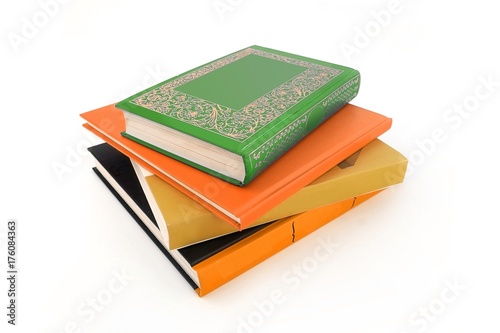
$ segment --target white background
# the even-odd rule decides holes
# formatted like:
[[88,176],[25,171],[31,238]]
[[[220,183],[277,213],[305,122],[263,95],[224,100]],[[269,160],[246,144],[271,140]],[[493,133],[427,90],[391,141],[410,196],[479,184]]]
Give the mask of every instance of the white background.
[[[0,265],[6,271],[6,223],[14,217],[18,222],[18,326],[7,325],[7,278],[0,278],[0,325],[14,332],[245,332],[309,331],[390,333],[499,331],[499,263],[498,162],[500,87],[499,13],[489,0],[458,1],[401,0],[395,8],[391,1],[262,0],[136,1],[101,0],[73,1],[47,7],[51,15],[43,14],[44,0],[2,2],[0,10],[1,34],[1,120]],[[114,102],[152,84],[229,53],[256,44],[354,67],[362,72],[361,92],[352,103],[393,118],[393,128],[381,138],[410,158],[411,170],[403,184],[383,193],[205,297],[199,298],[91,171],[92,161],[83,151],[93,139],[85,134],[79,114]],[[326,239],[336,243],[336,248],[323,262],[314,262],[314,250]],[[93,311],[90,302],[99,295],[106,304]],[[307,275],[294,275],[294,266],[309,268]],[[131,279],[116,283],[115,274],[125,274]],[[464,117],[452,112],[457,105],[465,110]],[[121,290],[110,297],[109,285]],[[271,304],[274,293],[280,295],[278,304]],[[429,142],[439,132],[439,142]],[[391,9],[390,17],[379,14]],[[493,81],[488,87],[480,80]],[[294,284],[285,278],[295,276]]]

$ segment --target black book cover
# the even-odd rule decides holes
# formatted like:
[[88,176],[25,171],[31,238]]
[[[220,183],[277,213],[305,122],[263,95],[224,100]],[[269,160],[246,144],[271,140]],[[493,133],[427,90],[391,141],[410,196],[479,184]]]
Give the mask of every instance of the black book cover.
[[129,158],[112,147],[108,143],[104,143],[88,148],[89,151],[94,157],[130,197],[141,209],[146,215],[155,225],[158,229],[158,225],[148,201]]
[[132,209],[118,193],[111,185],[101,173],[94,167],[93,169],[98,176],[103,182],[106,186],[132,217],[139,225],[142,229],[150,238],[168,259],[191,286],[194,290],[198,288],[196,284],[183,269],[171,255],[168,251],[156,238],[153,234],[146,226]]
[[[154,223],[158,227],[150,206],[138,179],[130,159],[106,143],[104,143],[89,148],[89,150],[96,159],[121,188]],[[254,227],[188,246],[177,250],[191,266],[195,265],[251,235],[269,225],[269,223]],[[106,179],[97,168],[92,168],[95,172],[108,188],[151,239],[166,256],[190,284],[194,289],[198,288],[196,284],[186,273],[171,255],[167,249],[163,246],[134,211]]]

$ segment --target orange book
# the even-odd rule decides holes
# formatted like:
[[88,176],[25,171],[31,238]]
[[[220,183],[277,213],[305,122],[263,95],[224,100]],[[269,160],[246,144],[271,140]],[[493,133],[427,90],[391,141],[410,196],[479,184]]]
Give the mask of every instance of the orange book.
[[80,115],[88,122],[83,126],[92,132],[157,176],[172,185],[239,229],[244,229],[261,216],[349,156],[379,136],[391,127],[392,120],[384,116],[353,105],[349,104],[342,109],[309,134],[250,183],[244,187],[236,186],[194,168],[122,136],[121,132],[126,128],[122,112],[111,105],[87,112]]
[[212,256],[193,267],[197,274],[199,282],[199,288],[195,290],[199,296],[203,296],[238,276],[307,235],[382,191],[380,190],[349,199],[283,219],[273,223],[230,247]]

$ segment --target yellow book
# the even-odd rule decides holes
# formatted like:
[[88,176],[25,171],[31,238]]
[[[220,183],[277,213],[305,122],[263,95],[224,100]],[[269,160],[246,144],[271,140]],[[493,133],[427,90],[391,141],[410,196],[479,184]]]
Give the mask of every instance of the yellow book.
[[[318,208],[356,196],[386,188],[402,182],[406,171],[407,159],[397,151],[380,140],[376,139],[330,170],[258,219],[252,226],[276,220]],[[179,248],[234,232],[238,230],[206,209],[201,205],[156,176],[150,173],[132,161],[137,174],[158,223],[160,230],[170,249]]]

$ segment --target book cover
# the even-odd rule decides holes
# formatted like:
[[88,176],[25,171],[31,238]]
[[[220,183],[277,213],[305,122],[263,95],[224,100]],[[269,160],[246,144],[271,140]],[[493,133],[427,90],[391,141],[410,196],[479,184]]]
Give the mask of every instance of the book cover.
[[122,132],[125,136],[216,176],[236,184],[247,184],[303,137],[355,97],[359,90],[360,76],[358,71],[347,67],[258,46],[251,46],[169,79],[138,93],[116,104],[125,113],[126,129]]
[[233,185],[133,141],[126,139],[120,134],[124,127],[123,113],[111,105],[81,114],[87,122],[84,127],[145,168],[182,192],[194,199],[212,212],[240,229],[245,229],[268,211],[282,202],[349,156],[368,144],[391,127],[392,120],[380,114],[352,105],[348,104],[314,130],[245,187]]
[[380,190],[349,199],[300,214],[275,222],[203,261],[192,267],[197,273],[200,287],[197,291],[199,296],[203,296],[216,289],[289,246],[296,242],[355,207],[381,192]]
[[[144,211],[147,207],[147,200],[135,201],[132,197],[137,198],[145,194],[141,191],[135,195],[131,195],[117,182],[125,178],[114,179],[100,163],[94,170],[107,187],[140,226],[197,293],[201,297],[215,290],[275,254],[301,239],[317,229],[380,192],[378,191],[345,200],[340,202],[274,222],[262,225],[176,250],[169,250],[161,236],[156,226],[143,220],[138,216],[145,216]],[[129,178],[137,177],[133,172]],[[137,189],[137,187],[127,187],[127,189]]]
[[[264,224],[227,235],[208,241],[200,243],[195,247],[186,247],[181,252],[177,250],[170,250],[169,247],[151,213],[151,208],[134,170],[128,158],[121,158],[113,153],[113,148],[104,143],[99,145],[94,146],[89,149],[93,156],[96,164],[93,170],[101,180],[127,211],[131,214],[133,218],[167,257],[191,286],[196,289],[198,285],[198,279],[191,266],[204,260],[267,226],[269,224]],[[118,157],[119,161],[111,161],[116,157]],[[119,165],[119,171],[116,170]]]
[[[269,211],[251,225],[253,226],[283,218],[317,208],[362,194],[388,187],[402,182],[406,171],[407,159],[397,151],[380,140],[376,139],[315,180]],[[144,191],[155,216],[160,223],[160,228],[171,249],[182,247],[233,232],[235,228],[227,223],[195,201],[161,179],[145,170],[135,162],[131,161],[142,184]],[[123,155],[119,152],[115,151],[114,155]]]
[[[189,284],[194,290],[198,289],[198,286],[191,277],[172,255],[172,251],[168,250],[159,231],[152,223],[148,223],[147,219],[140,218],[139,215],[146,216],[144,212],[140,209],[148,207],[144,205],[144,201],[140,203],[141,206],[128,196],[128,193],[123,189],[119,187],[118,183],[111,184],[109,180],[113,177],[105,177],[97,167],[94,167],[93,170],[99,178],[115,197],[153,242],[167,258],[174,267]],[[119,190],[122,193],[118,193]]]
[[98,164],[102,166],[110,176],[107,178],[110,178],[120,186],[114,186],[115,188],[119,187],[129,195],[133,201],[137,203],[142,209],[144,216],[141,216],[141,220],[149,220],[147,224],[154,225],[157,230],[159,227],[147,198],[145,194],[142,186],[137,178],[130,175],[134,175],[135,171],[131,162],[130,159],[106,143],[103,143],[95,146],[88,147],[88,150],[92,155]]

